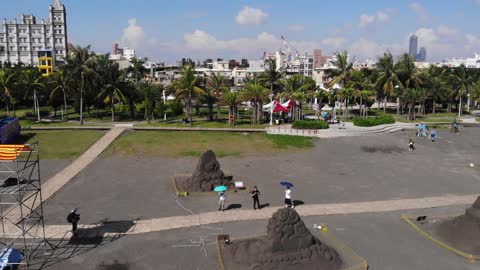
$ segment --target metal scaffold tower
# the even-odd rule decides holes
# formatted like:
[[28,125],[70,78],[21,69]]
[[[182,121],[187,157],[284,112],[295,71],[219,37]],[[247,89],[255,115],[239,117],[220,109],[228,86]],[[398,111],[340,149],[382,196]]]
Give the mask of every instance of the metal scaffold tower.
[[15,249],[23,254],[24,258],[18,265],[24,269],[28,269],[34,252],[43,245],[46,249],[46,243],[43,210],[43,203],[41,189],[41,182],[39,162],[38,139],[32,144],[0,144],[0,219],[1,217],[0,239],[1,257],[11,249]]

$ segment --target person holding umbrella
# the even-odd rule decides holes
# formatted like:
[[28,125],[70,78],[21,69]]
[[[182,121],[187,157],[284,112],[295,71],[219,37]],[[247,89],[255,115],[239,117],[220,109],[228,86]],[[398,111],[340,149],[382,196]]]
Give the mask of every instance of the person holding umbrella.
[[226,192],[228,188],[227,187],[222,185],[223,186],[219,186],[215,187],[214,191],[217,192],[219,192],[218,207],[219,205],[218,211],[223,211],[225,210],[225,206]]
[[286,187],[285,192],[285,200],[284,200],[286,207],[289,207],[294,208],[294,205],[292,204],[291,195],[291,189],[289,188],[293,187],[293,184],[288,182],[280,182],[281,185]]

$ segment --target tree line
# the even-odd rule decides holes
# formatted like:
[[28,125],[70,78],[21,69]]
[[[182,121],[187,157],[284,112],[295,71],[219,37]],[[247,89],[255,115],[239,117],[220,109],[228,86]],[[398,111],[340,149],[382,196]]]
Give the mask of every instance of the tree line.
[[[388,52],[379,57],[374,69],[355,69],[347,51],[334,53],[334,68],[325,70],[329,91],[319,88],[313,78],[295,74],[288,74],[283,70],[277,68],[274,60],[268,59],[265,63],[265,71],[255,76],[245,78],[240,90],[231,91],[232,81],[217,74],[199,76],[193,67],[188,65],[184,66],[178,78],[168,85],[150,83],[144,78],[148,72],[144,67],[145,60],[132,59],[130,67],[121,71],[117,63],[109,59],[108,55],[94,53],[87,47],[76,46],[72,49],[65,64],[50,76],[44,78],[37,68],[6,64],[0,67],[0,81],[1,99],[8,116],[15,115],[18,107],[32,107],[32,115],[41,121],[41,106],[48,105],[54,108],[55,115],[59,107],[64,111],[73,110],[79,114],[80,123],[84,123],[84,113],[91,115],[91,110],[110,108],[111,118],[115,122],[115,106],[121,104],[128,108],[129,117],[135,120],[140,106],[143,118],[149,122],[155,116],[162,117],[168,108],[162,100],[164,95],[173,94],[177,100],[170,103],[170,110],[178,114],[185,113],[191,126],[193,121],[192,108],[200,106],[206,106],[209,121],[213,121],[215,106],[219,112],[222,105],[229,108],[228,124],[233,126],[238,118],[238,107],[244,102],[248,102],[252,109],[251,122],[255,126],[264,120],[263,105],[274,99],[285,101],[290,99],[294,100],[290,116],[295,120],[302,119],[305,105],[317,102],[316,112],[318,116],[321,107],[327,104],[332,107],[339,106],[339,112],[349,118],[354,105],[359,105],[358,114],[362,117],[368,117],[368,108],[375,102],[386,112],[387,102],[397,102],[397,114],[406,114],[411,121],[419,114],[435,113],[437,107],[450,112],[457,109],[459,116],[465,107],[469,109],[472,105],[477,107],[480,99],[480,70],[463,67],[452,68],[431,66],[422,70],[418,69],[409,55],[405,54],[396,59]],[[68,120],[68,112],[61,119]]]

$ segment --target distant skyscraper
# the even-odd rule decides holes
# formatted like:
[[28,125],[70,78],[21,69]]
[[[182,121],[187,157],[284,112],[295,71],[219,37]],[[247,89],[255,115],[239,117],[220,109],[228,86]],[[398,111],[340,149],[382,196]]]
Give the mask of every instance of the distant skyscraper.
[[416,35],[412,35],[409,40],[409,55],[415,60],[417,56],[418,38]]
[[421,47],[419,52],[415,60],[421,62],[422,62],[426,61],[427,53],[426,49],[425,47]]

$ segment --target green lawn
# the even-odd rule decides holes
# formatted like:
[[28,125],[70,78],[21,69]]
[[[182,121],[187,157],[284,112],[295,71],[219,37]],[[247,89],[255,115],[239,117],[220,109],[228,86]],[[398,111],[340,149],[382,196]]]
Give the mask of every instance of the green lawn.
[[219,157],[230,156],[239,156],[253,154],[271,154],[283,151],[288,151],[309,148],[314,146],[312,138],[291,136],[273,135],[268,135],[264,133],[234,133],[224,132],[158,131],[133,131],[123,135],[113,142],[103,154],[104,157],[117,156],[142,156],[151,157],[155,156],[172,157],[193,156],[197,157],[207,150],[213,150]]
[[480,117],[475,118],[476,121],[479,122],[480,122]]
[[[79,130],[80,131],[63,131],[22,131],[23,138],[29,138],[31,134],[36,134],[38,138],[40,157],[43,159],[75,159],[88,149],[92,145],[105,134],[105,131]],[[26,143],[36,141],[36,137],[32,137]]]
[[[206,119],[196,120],[194,118],[192,127],[215,128],[261,128],[259,129],[266,128],[269,124],[260,124],[254,126],[250,124],[250,120],[243,119],[239,121],[237,121],[235,126],[228,126],[228,120],[218,121],[206,121]],[[152,121],[151,124],[141,124],[135,125],[141,127],[190,127],[189,124],[183,124],[180,122],[169,123],[159,122]]]
[[20,120],[20,124],[22,128],[35,127],[45,127],[43,126],[53,127],[60,126],[58,127],[71,126],[80,126],[80,125],[76,123],[62,122],[43,122],[37,123],[36,121],[28,120]]

